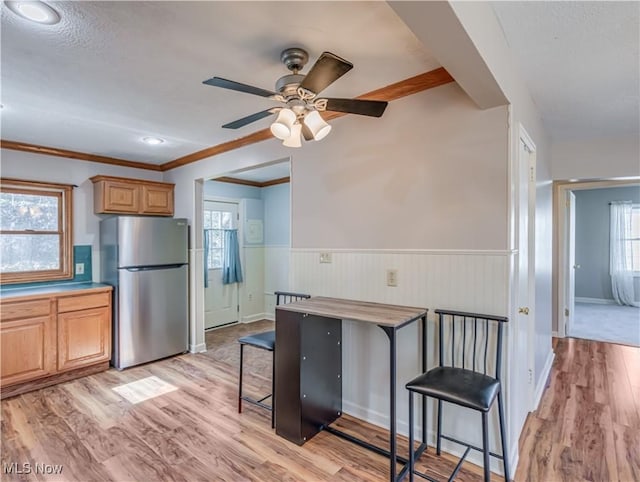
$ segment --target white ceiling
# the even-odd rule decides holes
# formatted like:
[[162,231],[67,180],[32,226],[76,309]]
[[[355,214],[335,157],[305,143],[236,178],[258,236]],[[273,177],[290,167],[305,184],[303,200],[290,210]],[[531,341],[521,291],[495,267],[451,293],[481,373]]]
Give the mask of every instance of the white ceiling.
[[[243,136],[270,124],[267,118],[235,131],[220,128],[222,124],[275,105],[267,99],[203,85],[202,81],[215,75],[273,90],[275,80],[288,72],[278,59],[282,48],[301,45],[310,52],[310,66],[322,51],[329,50],[355,63],[355,68],[325,91],[326,96],[352,97],[438,67],[438,63],[385,2],[301,2],[49,2],[61,14],[62,22],[52,26],[29,23],[1,5],[1,138],[151,163],[163,163],[198,150]],[[640,2],[491,2],[508,43],[553,140],[598,137],[637,136],[640,129],[640,28]],[[157,147],[139,142],[144,136],[160,136],[168,141]]]
[[[62,15],[61,23],[51,26],[32,23],[14,15],[3,3],[1,14],[2,139],[6,139],[151,163],[162,163],[218,143],[231,140],[268,126],[268,118],[236,131],[220,128],[222,124],[275,105],[267,99],[203,85],[202,81],[215,75],[272,90],[276,79],[288,72],[279,59],[282,49],[297,45],[309,50],[311,64],[326,49],[354,63],[355,68],[322,93],[333,97],[353,97],[438,67],[438,63],[385,2],[77,2],[48,2]],[[167,140],[161,146],[149,146],[140,142],[143,136],[158,136]]]
[[265,182],[290,176],[290,162],[288,159],[284,161],[280,161],[259,167],[233,172],[226,175],[225,177],[240,179],[257,182]]
[[601,137],[637,137],[640,130],[640,2],[590,2],[582,1],[560,2],[521,2],[492,2],[493,8],[503,28],[505,36],[526,83],[540,111],[548,133],[555,140]]

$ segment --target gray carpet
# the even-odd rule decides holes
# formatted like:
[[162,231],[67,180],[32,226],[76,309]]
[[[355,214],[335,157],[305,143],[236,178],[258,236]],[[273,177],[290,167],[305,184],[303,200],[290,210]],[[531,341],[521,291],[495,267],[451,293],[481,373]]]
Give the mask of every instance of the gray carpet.
[[636,346],[640,346],[640,308],[625,306],[587,303],[575,303],[574,325],[570,328],[568,336],[578,338],[617,343]]

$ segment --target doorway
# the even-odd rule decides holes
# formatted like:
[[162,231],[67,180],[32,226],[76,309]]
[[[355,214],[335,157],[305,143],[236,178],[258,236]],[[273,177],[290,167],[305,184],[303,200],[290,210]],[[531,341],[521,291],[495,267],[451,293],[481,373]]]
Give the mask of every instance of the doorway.
[[[204,181],[203,186],[203,200],[204,224],[214,222],[218,215],[222,221],[228,206],[236,206],[237,214],[231,213],[230,218],[237,220],[238,238],[241,262],[242,281],[231,285],[221,285],[220,274],[214,265],[219,259],[217,240],[204,247],[204,261],[210,265],[207,273],[209,282],[204,295],[205,311],[204,329],[218,328],[233,323],[249,323],[261,320],[273,320],[275,312],[275,297],[273,292],[279,290],[288,291],[291,211],[290,200],[290,159],[281,160],[230,173]],[[212,216],[212,221],[207,221],[206,216]]]
[[558,249],[558,284],[557,335],[640,346],[640,308],[629,306],[622,306],[616,303],[612,290],[610,229],[611,225],[611,204],[622,200],[635,208],[629,211],[636,215],[630,218],[635,230],[629,240],[629,262],[634,264],[633,274],[629,276],[636,303],[640,302],[640,185],[637,180],[619,181],[601,181],[566,183],[556,183]]
[[203,219],[206,251],[205,255],[206,271],[205,294],[205,330],[237,322],[239,318],[239,310],[238,283],[223,284],[223,263],[225,252],[231,248],[225,244],[229,241],[225,237],[225,230],[237,230],[239,215],[238,203],[204,200]]

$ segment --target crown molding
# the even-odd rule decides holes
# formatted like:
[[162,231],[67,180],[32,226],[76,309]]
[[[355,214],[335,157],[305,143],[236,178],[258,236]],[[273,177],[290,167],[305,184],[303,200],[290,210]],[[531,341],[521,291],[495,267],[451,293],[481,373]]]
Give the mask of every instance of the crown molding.
[[6,140],[0,140],[0,148],[46,155],[68,158],[114,165],[156,171],[163,171],[161,165],[121,159],[81,152],[68,150],[57,148]]

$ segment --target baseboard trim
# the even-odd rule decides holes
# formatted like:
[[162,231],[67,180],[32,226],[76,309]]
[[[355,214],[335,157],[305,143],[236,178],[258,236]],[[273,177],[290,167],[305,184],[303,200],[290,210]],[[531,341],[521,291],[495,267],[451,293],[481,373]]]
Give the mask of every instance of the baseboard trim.
[[[385,429],[388,429],[388,415],[361,406],[345,400],[343,400],[342,408],[344,413]],[[456,457],[461,457],[466,449],[464,446],[442,439],[441,446],[443,451]],[[465,460],[479,467],[483,467],[483,461],[482,454],[472,450],[468,455]],[[491,471],[499,475],[504,473],[501,461],[491,457]],[[408,423],[403,420],[397,420],[397,432],[399,435],[408,436]],[[511,462],[517,464],[518,458],[518,444],[512,444],[510,452],[510,458]],[[435,447],[436,443],[436,432],[432,429],[428,429],[427,435],[428,445]],[[422,432],[420,426],[416,426],[414,431],[416,440],[422,440]],[[478,420],[478,430],[482,429]],[[510,465],[514,467],[517,465]]]
[[588,298],[589,297],[576,297],[574,301],[582,303],[599,304],[612,305],[618,304],[612,299]]
[[534,395],[534,405],[532,411],[537,410],[547,384],[547,381],[550,375],[555,355],[554,351],[550,350],[547,356],[541,375],[538,380]]
[[189,345],[189,352],[192,353],[200,353],[205,352],[207,351],[206,347],[206,343],[200,343],[202,344],[193,345]]
[[257,313],[259,314],[255,314],[247,316],[243,316],[242,319],[242,323],[251,323],[257,321],[263,320],[264,319],[268,319],[268,314],[266,313]]

